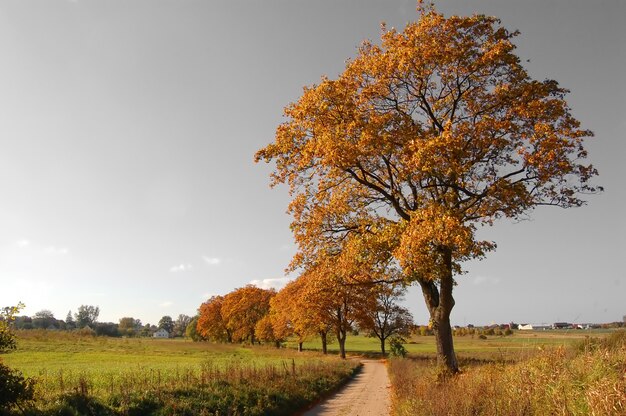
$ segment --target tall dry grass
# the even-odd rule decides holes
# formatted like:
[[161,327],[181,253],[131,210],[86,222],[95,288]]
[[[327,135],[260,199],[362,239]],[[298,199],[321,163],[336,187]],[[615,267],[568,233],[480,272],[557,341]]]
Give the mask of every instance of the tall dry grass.
[[401,416],[428,415],[487,415],[595,415],[599,416],[626,415],[626,330],[614,333],[604,340],[588,339],[572,350],[561,347],[539,350],[532,356],[517,362],[466,363],[463,373],[454,377],[443,377],[432,361],[404,359],[390,361],[390,368],[393,390],[394,413]]
[[104,382],[94,380],[85,374],[70,376],[63,371],[45,380],[39,379],[37,399],[24,409],[0,409],[0,416],[25,415],[29,416],[76,415],[121,416],[174,415],[185,416],[208,415],[245,415],[249,416],[274,415],[290,415],[335,388],[351,376],[356,369],[354,364],[346,361],[314,360],[300,364],[293,360],[286,360],[279,363],[256,366],[252,362],[207,363],[198,369],[175,370],[170,372],[154,371],[127,372],[118,377],[111,377]]

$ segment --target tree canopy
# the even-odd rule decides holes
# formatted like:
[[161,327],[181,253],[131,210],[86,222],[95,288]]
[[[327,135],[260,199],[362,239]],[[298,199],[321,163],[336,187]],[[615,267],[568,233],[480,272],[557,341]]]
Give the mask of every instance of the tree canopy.
[[568,91],[553,80],[532,80],[515,53],[513,40],[518,33],[503,28],[499,19],[482,15],[445,17],[430,6],[418,6],[419,20],[400,31],[383,29],[380,46],[366,41],[336,80],[322,78],[320,84],[305,88],[301,98],[284,108],[287,120],[277,128],[275,141],[256,153],[256,161],[276,162],[271,184],[288,183],[293,198],[288,209],[293,217],[292,227],[299,249],[291,267],[310,265],[328,247],[345,247],[345,240],[360,240],[363,253],[378,252],[402,272],[403,281],[420,285],[431,316],[440,362],[454,372],[458,371],[449,319],[454,303],[452,291],[463,261],[483,257],[496,243],[477,240],[476,231],[479,225],[491,225],[499,218],[523,219],[537,206],[579,207],[585,203],[581,196],[602,190],[590,182],[597,173],[593,166],[585,162],[587,154],[582,141],[593,133],[581,128],[564,99]]

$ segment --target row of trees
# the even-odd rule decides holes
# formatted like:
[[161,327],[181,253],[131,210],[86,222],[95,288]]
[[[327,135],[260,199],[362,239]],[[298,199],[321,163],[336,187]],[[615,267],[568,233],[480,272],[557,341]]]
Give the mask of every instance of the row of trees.
[[382,354],[386,353],[385,344],[387,339],[394,335],[406,335],[413,325],[413,319],[408,310],[397,304],[404,293],[404,287],[396,284],[384,284],[374,285],[371,281],[349,282],[328,279],[314,273],[307,273],[288,283],[281,291],[267,290],[250,285],[235,290],[224,296],[214,296],[200,306],[196,332],[206,339],[221,342],[261,342],[274,343],[278,346],[290,337],[295,337],[301,351],[304,340],[319,336],[321,340],[323,353],[327,353],[327,345],[330,339],[337,339],[341,356],[345,358],[345,342],[348,334],[356,328],[380,339]]
[[17,329],[67,329],[67,330],[84,328],[88,326],[93,328],[98,322],[100,311],[99,306],[85,305],[81,305],[76,313],[72,314],[71,309],[64,320],[57,319],[51,311],[46,309],[36,312],[32,317],[26,316],[19,316],[14,318],[13,326]]
[[172,338],[185,336],[187,327],[193,318],[181,313],[176,319],[166,315],[162,317],[156,325],[142,324],[141,320],[130,317],[119,318],[119,323],[107,322],[99,322],[100,306],[81,305],[76,313],[69,312],[64,320],[57,319],[51,311],[45,309],[37,312],[32,316],[18,316],[13,318],[11,324],[13,328],[23,330],[35,329],[60,330],[91,329],[95,335],[112,336],[150,336],[159,329],[166,329]]
[[591,182],[598,172],[586,161],[585,138],[592,136],[572,115],[564,98],[568,91],[553,80],[532,80],[516,54],[513,41],[518,32],[505,29],[497,18],[482,15],[445,17],[433,7],[419,2],[419,20],[400,31],[383,29],[380,46],[366,41],[336,80],[322,78],[320,84],[305,88],[302,96],[284,109],[286,121],[277,128],[274,142],[257,152],[255,160],[276,163],[271,185],[287,183],[293,198],[289,210],[298,250],[291,267],[327,289],[331,298],[340,304],[332,310],[344,324],[350,320],[335,288],[356,287],[366,274],[387,282],[395,280],[420,286],[429,314],[437,345],[438,362],[454,373],[459,371],[453,343],[450,315],[455,304],[453,290],[466,260],[480,259],[496,247],[494,242],[479,240],[477,227],[493,225],[500,218],[523,219],[538,206],[578,207],[585,203],[581,196],[603,190]]

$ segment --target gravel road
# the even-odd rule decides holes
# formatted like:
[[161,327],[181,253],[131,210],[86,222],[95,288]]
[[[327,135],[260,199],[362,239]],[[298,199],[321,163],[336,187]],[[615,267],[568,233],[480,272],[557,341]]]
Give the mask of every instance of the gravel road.
[[338,392],[304,414],[303,416],[384,416],[389,415],[389,408],[390,404],[389,393],[390,382],[385,364],[381,361],[373,360],[364,360],[361,372]]

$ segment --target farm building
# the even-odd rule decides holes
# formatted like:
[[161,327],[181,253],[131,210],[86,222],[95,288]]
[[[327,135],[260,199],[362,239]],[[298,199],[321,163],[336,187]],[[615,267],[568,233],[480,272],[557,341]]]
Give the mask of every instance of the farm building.
[[551,325],[541,324],[519,324],[518,327],[519,330],[544,330],[551,329]]
[[169,334],[168,331],[162,328],[158,330],[153,334],[154,339],[155,338],[169,338]]

